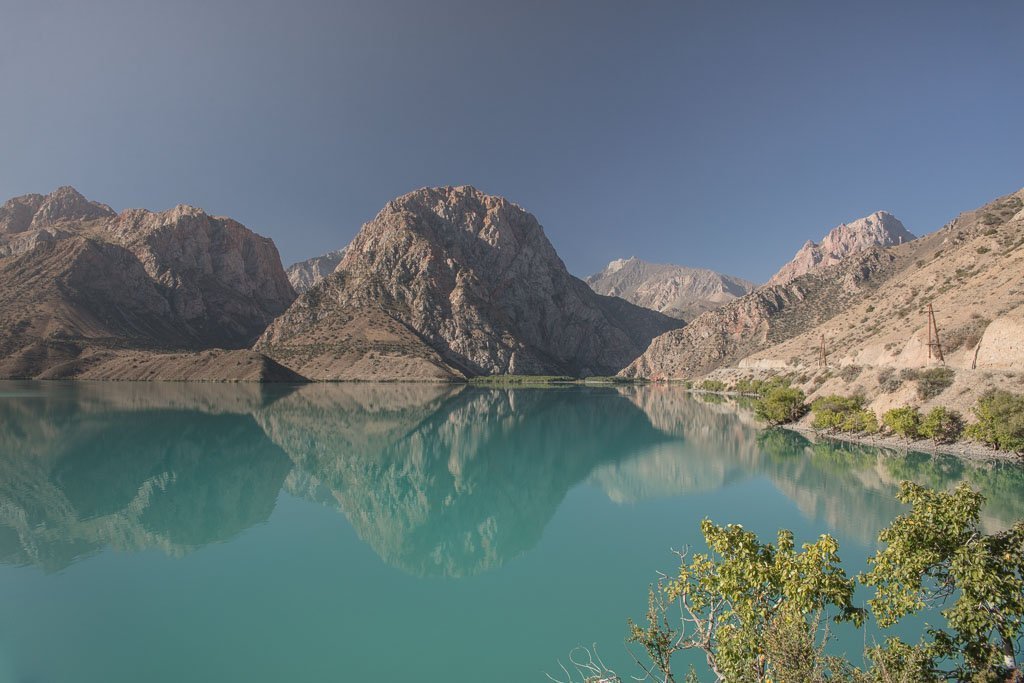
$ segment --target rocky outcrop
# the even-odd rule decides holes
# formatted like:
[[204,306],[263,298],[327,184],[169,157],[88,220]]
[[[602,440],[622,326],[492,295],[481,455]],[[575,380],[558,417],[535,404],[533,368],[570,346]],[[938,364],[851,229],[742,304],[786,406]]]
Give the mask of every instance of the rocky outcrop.
[[606,268],[586,279],[587,284],[599,294],[620,297],[634,304],[664,313],[673,317],[689,320],[708,310],[712,310],[753,290],[756,285],[743,279],[718,273],[710,270],[673,265],[648,263],[635,257],[611,261]]
[[535,217],[505,199],[463,186],[421,189],[392,201],[357,234],[336,271],[306,292],[264,334],[254,347],[303,375],[325,379],[345,377],[343,369],[358,364],[370,371],[369,378],[434,379],[443,376],[502,374],[614,374],[639,355],[652,338],[683,323],[616,298],[597,295],[584,282],[569,275]]
[[86,200],[72,188],[61,188],[49,195],[27,195],[4,203],[0,215],[0,376],[36,377],[96,350],[192,351],[214,347],[245,349],[296,297],[286,277],[274,243],[228,218],[210,216],[200,209],[183,205],[161,213],[132,208],[117,214],[107,206]]
[[286,271],[289,281],[296,292],[300,294],[306,291],[321,280],[335,271],[346,253],[347,246],[289,266]]
[[818,243],[808,240],[792,260],[784,266],[769,280],[768,284],[784,284],[803,274],[838,263],[849,256],[874,247],[886,247],[905,243],[916,239],[897,218],[885,211],[878,211],[868,216],[835,227]]

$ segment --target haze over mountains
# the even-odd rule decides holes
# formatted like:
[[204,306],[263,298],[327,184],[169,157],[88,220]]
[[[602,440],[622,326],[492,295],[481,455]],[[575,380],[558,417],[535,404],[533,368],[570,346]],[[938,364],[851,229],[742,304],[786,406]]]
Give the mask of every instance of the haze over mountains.
[[504,198],[461,186],[420,189],[389,202],[348,246],[283,270],[275,245],[235,221],[184,205],[158,213],[134,208],[119,213],[66,187],[49,194],[17,197],[0,206],[0,376],[48,378],[274,380],[455,380],[490,374],[621,375],[649,379],[684,379],[729,372],[779,373],[812,370],[822,334],[829,338],[831,363],[886,367],[927,366],[920,308],[932,301],[941,312],[939,324],[949,334],[947,362],[971,370],[985,368],[1016,372],[1022,369],[1022,259],[1024,193],[1018,192],[962,216],[940,231],[917,240],[896,217],[883,211],[834,227],[820,243],[809,242],[764,286],[703,269],[619,259],[584,282],[570,275],[535,217]]

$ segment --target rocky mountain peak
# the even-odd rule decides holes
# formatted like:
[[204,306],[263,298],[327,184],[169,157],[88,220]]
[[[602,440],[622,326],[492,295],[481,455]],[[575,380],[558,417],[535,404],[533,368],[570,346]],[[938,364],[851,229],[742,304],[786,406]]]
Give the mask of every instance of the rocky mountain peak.
[[31,227],[39,228],[63,222],[96,220],[115,216],[114,210],[107,205],[88,200],[74,188],[70,186],[62,186],[44,197],[33,217]]
[[[334,273],[311,288],[267,330],[257,347],[303,374],[314,379],[365,378],[352,369],[364,368],[370,378],[410,378],[410,363],[417,363],[417,373],[504,374],[608,374],[622,368],[659,333],[681,323],[613,298],[599,296],[569,274],[534,216],[503,197],[488,195],[471,186],[448,186],[420,189],[390,201],[378,215],[360,230]],[[333,360],[348,358],[343,368]]]
[[601,271],[587,278],[586,283],[599,294],[620,297],[632,303],[675,317],[690,320],[705,311],[714,309],[735,298],[746,294],[755,287],[754,283],[707,269],[665,264],[653,264],[633,256],[627,259],[617,259],[612,261]]
[[885,211],[877,211],[869,215],[835,227],[818,243],[808,240],[801,248],[790,262],[785,265],[769,280],[768,284],[783,284],[815,269],[832,265],[851,255],[875,247],[888,247],[911,241],[917,238],[896,217]]

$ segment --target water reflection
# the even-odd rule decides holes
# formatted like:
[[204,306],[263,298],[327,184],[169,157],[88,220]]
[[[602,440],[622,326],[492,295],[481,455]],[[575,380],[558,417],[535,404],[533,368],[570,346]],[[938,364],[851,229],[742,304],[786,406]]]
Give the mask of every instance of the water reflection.
[[900,509],[892,497],[901,478],[945,488],[965,479],[989,496],[985,525],[994,530],[1024,517],[1024,470],[1014,466],[966,463],[956,459],[807,440],[788,431],[761,431],[747,413],[731,405],[696,401],[674,388],[652,387],[497,390],[437,385],[318,384],[287,388],[242,385],[1,383],[0,398],[0,562],[58,570],[105,547],[126,550],[157,548],[174,557],[227,538],[269,518],[280,491],[335,507],[385,562],[417,575],[464,576],[496,568],[533,547],[569,490],[583,481],[600,488],[614,501],[626,503],[713,490],[753,477],[765,477],[818,525],[870,543]]

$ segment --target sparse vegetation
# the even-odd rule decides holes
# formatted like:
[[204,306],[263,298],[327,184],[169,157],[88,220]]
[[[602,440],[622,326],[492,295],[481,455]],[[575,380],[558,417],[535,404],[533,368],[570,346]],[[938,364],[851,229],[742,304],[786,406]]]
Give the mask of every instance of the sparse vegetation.
[[955,376],[955,372],[952,368],[944,367],[936,367],[920,371],[916,379],[917,383],[917,391],[918,397],[922,400],[928,400],[939,395],[954,383]]
[[887,393],[891,393],[896,391],[903,385],[903,379],[895,374],[895,370],[890,367],[886,367],[879,371],[877,378],[879,384],[882,390]]
[[862,371],[862,367],[858,365],[845,365],[840,370],[839,375],[845,382],[851,382],[857,379]]

